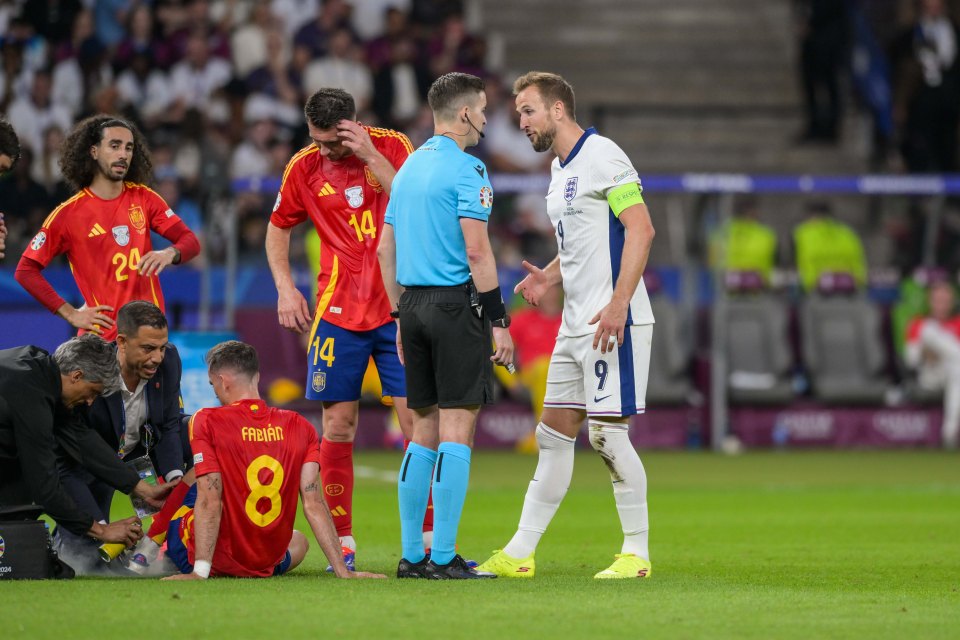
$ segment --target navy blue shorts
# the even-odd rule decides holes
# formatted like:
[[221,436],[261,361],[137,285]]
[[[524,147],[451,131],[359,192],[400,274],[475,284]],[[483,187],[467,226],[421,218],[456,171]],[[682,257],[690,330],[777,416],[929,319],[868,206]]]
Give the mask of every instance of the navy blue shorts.
[[396,323],[391,322],[370,331],[352,331],[338,326],[321,319],[312,335],[308,353],[308,369],[305,394],[307,399],[329,402],[356,401],[360,399],[363,377],[372,356],[380,378],[384,396],[397,397],[407,397],[404,369],[399,360],[396,347]]

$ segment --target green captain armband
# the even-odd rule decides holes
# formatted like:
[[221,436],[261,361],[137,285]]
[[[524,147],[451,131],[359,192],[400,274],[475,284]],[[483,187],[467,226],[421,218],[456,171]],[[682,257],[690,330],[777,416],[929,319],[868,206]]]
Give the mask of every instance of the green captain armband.
[[639,185],[635,182],[614,188],[607,194],[607,200],[616,217],[618,217],[624,210],[633,205],[644,203]]

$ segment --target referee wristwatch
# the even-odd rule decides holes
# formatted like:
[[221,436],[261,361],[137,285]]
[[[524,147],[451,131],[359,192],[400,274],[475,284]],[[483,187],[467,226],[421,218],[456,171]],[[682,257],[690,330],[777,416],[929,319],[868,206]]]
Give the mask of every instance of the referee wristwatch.
[[497,327],[503,328],[505,329],[510,327],[511,323],[511,319],[509,315],[505,314],[502,318],[495,320],[491,321],[491,325]]

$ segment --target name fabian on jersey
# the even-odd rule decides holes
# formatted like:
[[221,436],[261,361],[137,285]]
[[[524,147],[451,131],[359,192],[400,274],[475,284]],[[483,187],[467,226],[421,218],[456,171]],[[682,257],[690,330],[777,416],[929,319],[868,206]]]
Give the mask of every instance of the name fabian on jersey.
[[265,428],[260,428],[244,426],[241,430],[242,440],[250,442],[272,442],[284,440],[282,427],[275,427],[271,425]]

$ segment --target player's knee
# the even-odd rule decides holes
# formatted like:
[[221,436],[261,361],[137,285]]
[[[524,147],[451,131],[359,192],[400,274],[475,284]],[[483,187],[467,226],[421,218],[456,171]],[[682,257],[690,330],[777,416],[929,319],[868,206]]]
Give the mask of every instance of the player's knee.
[[594,450],[601,454],[606,454],[611,452],[617,440],[624,438],[627,434],[627,424],[618,422],[608,422],[590,421],[589,426],[589,441]]
[[291,565],[288,571],[298,566],[304,559],[309,549],[309,543],[306,537],[300,532],[294,529],[288,548],[291,558]]

